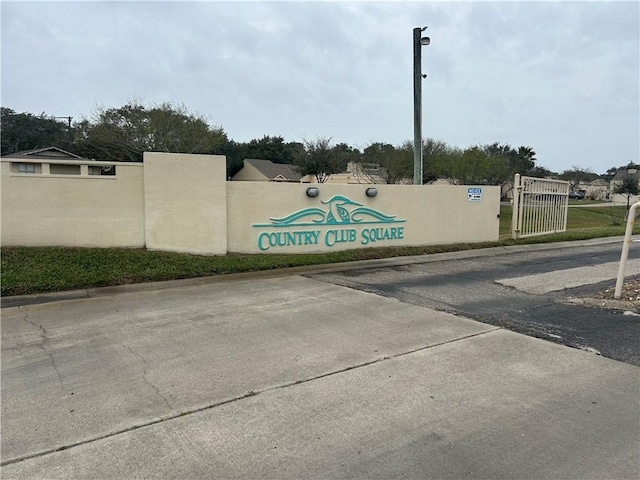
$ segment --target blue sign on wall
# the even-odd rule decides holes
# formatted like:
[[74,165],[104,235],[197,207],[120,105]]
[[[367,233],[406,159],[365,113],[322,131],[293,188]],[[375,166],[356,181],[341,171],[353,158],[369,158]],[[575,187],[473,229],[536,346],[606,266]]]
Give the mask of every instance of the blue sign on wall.
[[480,187],[471,187],[469,188],[468,189],[468,201],[472,202],[473,201],[481,201],[482,195],[482,188]]

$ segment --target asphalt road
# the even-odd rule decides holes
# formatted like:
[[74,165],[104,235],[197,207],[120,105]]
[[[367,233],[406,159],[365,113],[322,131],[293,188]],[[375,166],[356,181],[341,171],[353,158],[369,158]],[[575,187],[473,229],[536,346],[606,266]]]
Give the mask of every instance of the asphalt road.
[[[554,272],[590,266],[582,261],[564,263],[557,248],[540,247],[537,254],[526,250],[504,249],[382,261],[335,267],[343,272],[242,276],[88,291],[45,298],[50,302],[2,308],[1,392],[2,398],[1,476],[6,479],[205,478],[349,478],[636,479],[640,474],[640,377],[633,345],[627,353],[613,340],[611,350],[625,362],[594,353],[591,339],[580,349],[512,331],[516,326],[542,323],[535,314],[548,308],[577,308],[562,302],[572,294],[598,285],[539,293],[554,286]],[[592,259],[589,282],[603,274],[615,251],[587,243],[575,244],[577,255]],[[639,318],[608,311],[622,339],[635,331],[621,320]],[[558,332],[567,338],[571,328],[557,317]],[[578,337],[590,339],[582,326]],[[593,316],[604,311],[588,308]]]
[[[406,303],[451,313],[572,347],[589,350],[607,357],[640,366],[640,315],[625,310],[601,308],[580,301],[615,285],[621,247],[619,242],[612,242],[565,248],[536,249],[508,254],[497,250],[496,255],[468,258],[454,258],[438,261],[416,262],[405,265],[311,275],[310,278],[394,298]],[[627,268],[627,277],[640,276],[640,244],[635,243],[630,252]]]

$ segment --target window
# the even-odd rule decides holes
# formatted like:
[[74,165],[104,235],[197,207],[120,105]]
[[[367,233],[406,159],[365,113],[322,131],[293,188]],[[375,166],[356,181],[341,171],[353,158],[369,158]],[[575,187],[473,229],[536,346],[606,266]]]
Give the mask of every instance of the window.
[[36,170],[35,168],[35,164],[29,163],[19,163],[18,166],[18,173],[27,174],[35,174]]
[[55,164],[50,164],[50,174],[55,175],[81,175],[81,170],[80,165]]

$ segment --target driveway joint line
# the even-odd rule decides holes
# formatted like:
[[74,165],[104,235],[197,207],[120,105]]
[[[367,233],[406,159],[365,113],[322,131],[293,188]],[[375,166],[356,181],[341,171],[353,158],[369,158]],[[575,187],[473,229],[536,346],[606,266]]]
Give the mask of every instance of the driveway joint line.
[[361,368],[438,347],[466,340],[504,329],[500,326],[490,329],[434,344],[416,348],[411,350],[381,357],[376,359],[322,374],[306,379],[293,381],[256,391],[250,391],[245,394],[198,408],[163,417],[127,428],[70,444],[8,460],[0,463],[0,467],[18,463],[28,460],[45,456],[109,438],[183,417],[209,410],[268,392],[296,386]]

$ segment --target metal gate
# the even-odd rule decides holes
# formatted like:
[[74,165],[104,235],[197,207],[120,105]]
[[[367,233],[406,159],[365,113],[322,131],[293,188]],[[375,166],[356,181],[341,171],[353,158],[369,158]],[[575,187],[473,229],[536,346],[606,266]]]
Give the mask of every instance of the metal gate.
[[516,173],[514,184],[513,215],[511,232],[514,239],[548,234],[566,231],[568,206],[569,182],[522,176]]

